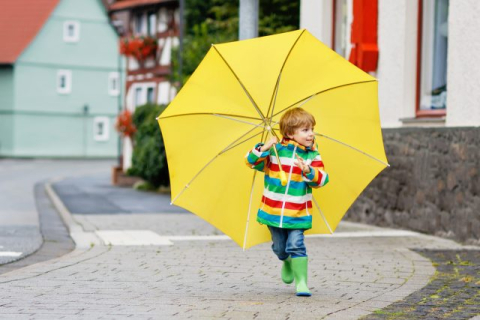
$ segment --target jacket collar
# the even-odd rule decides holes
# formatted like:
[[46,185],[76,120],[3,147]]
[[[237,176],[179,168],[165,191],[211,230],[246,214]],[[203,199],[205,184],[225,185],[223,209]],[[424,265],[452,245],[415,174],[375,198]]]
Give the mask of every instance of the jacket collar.
[[292,150],[296,147],[306,152],[311,151],[315,151],[316,149],[316,144],[315,139],[311,147],[308,147],[301,144],[292,139],[291,139],[284,137],[282,138],[281,144],[289,149],[293,149]]

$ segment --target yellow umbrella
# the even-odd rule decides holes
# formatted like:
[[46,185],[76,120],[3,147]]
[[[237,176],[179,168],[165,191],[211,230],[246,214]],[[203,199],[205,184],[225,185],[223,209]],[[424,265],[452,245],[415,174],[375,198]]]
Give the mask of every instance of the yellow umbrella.
[[270,240],[269,230],[255,221],[263,190],[263,174],[247,167],[243,157],[257,142],[265,141],[278,132],[278,122],[284,111],[300,106],[316,118],[316,140],[331,182],[326,187],[313,190],[313,227],[307,233],[332,233],[350,206],[375,176],[388,166],[383,144],[378,108],[376,79],[354,66],[316,39],[306,29],[281,34],[236,42],[213,45],[194,73],[176,97],[158,119],[164,139],[171,180],[172,203],[193,212],[222,231],[244,249]]

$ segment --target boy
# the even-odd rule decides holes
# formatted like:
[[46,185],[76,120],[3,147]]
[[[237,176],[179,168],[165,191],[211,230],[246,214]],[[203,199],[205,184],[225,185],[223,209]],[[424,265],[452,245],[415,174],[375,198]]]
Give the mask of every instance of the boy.
[[[272,250],[283,263],[281,274],[283,282],[290,284],[295,280],[297,296],[311,296],[307,283],[308,259],[304,242],[304,231],[312,227],[312,218],[310,214],[312,209],[312,188],[322,187],[329,182],[328,175],[324,170],[324,166],[315,144],[313,129],[316,123],[314,118],[311,114],[300,108],[295,108],[286,112],[280,119],[280,131],[283,137],[279,144],[274,137],[264,144],[260,143],[246,155],[247,165],[254,169],[265,172],[265,187],[260,208],[257,215],[257,221],[268,226],[272,237]],[[273,146],[276,146],[281,165],[287,177],[287,185],[282,185],[280,177],[280,170]]]

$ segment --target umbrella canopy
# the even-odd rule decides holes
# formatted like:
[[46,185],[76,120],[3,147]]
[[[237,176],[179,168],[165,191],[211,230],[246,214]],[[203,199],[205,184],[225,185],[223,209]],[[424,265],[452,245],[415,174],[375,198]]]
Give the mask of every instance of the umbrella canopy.
[[264,141],[279,130],[278,121],[284,112],[294,107],[301,107],[315,116],[317,124],[315,128],[316,138],[330,181],[326,187],[313,190],[313,228],[306,233],[332,233],[350,206],[375,176],[388,166],[383,144],[378,107],[377,80],[354,66],[315,38],[306,29],[276,35],[222,44],[213,45],[194,73],[176,97],[158,119],[164,139],[170,174],[172,202],[196,214],[219,229],[245,249],[270,240],[269,230],[255,221],[264,186],[264,174],[248,168],[244,161],[245,154],[258,142]]

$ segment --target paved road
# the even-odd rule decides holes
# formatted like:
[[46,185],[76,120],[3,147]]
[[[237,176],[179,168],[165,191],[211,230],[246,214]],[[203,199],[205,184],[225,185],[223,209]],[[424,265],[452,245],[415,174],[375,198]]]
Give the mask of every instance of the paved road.
[[54,190],[60,197],[70,212],[74,213],[89,214],[111,214],[134,213],[187,213],[187,211],[179,207],[170,204],[170,195],[150,192],[139,192],[130,188],[119,188],[111,185],[109,173],[105,173],[76,177],[70,177],[54,184]]
[[34,188],[36,183],[50,179],[98,173],[108,173],[114,162],[110,160],[44,160],[0,159],[0,265],[6,263],[21,259],[39,249],[43,242],[39,229],[39,221],[34,194]]

